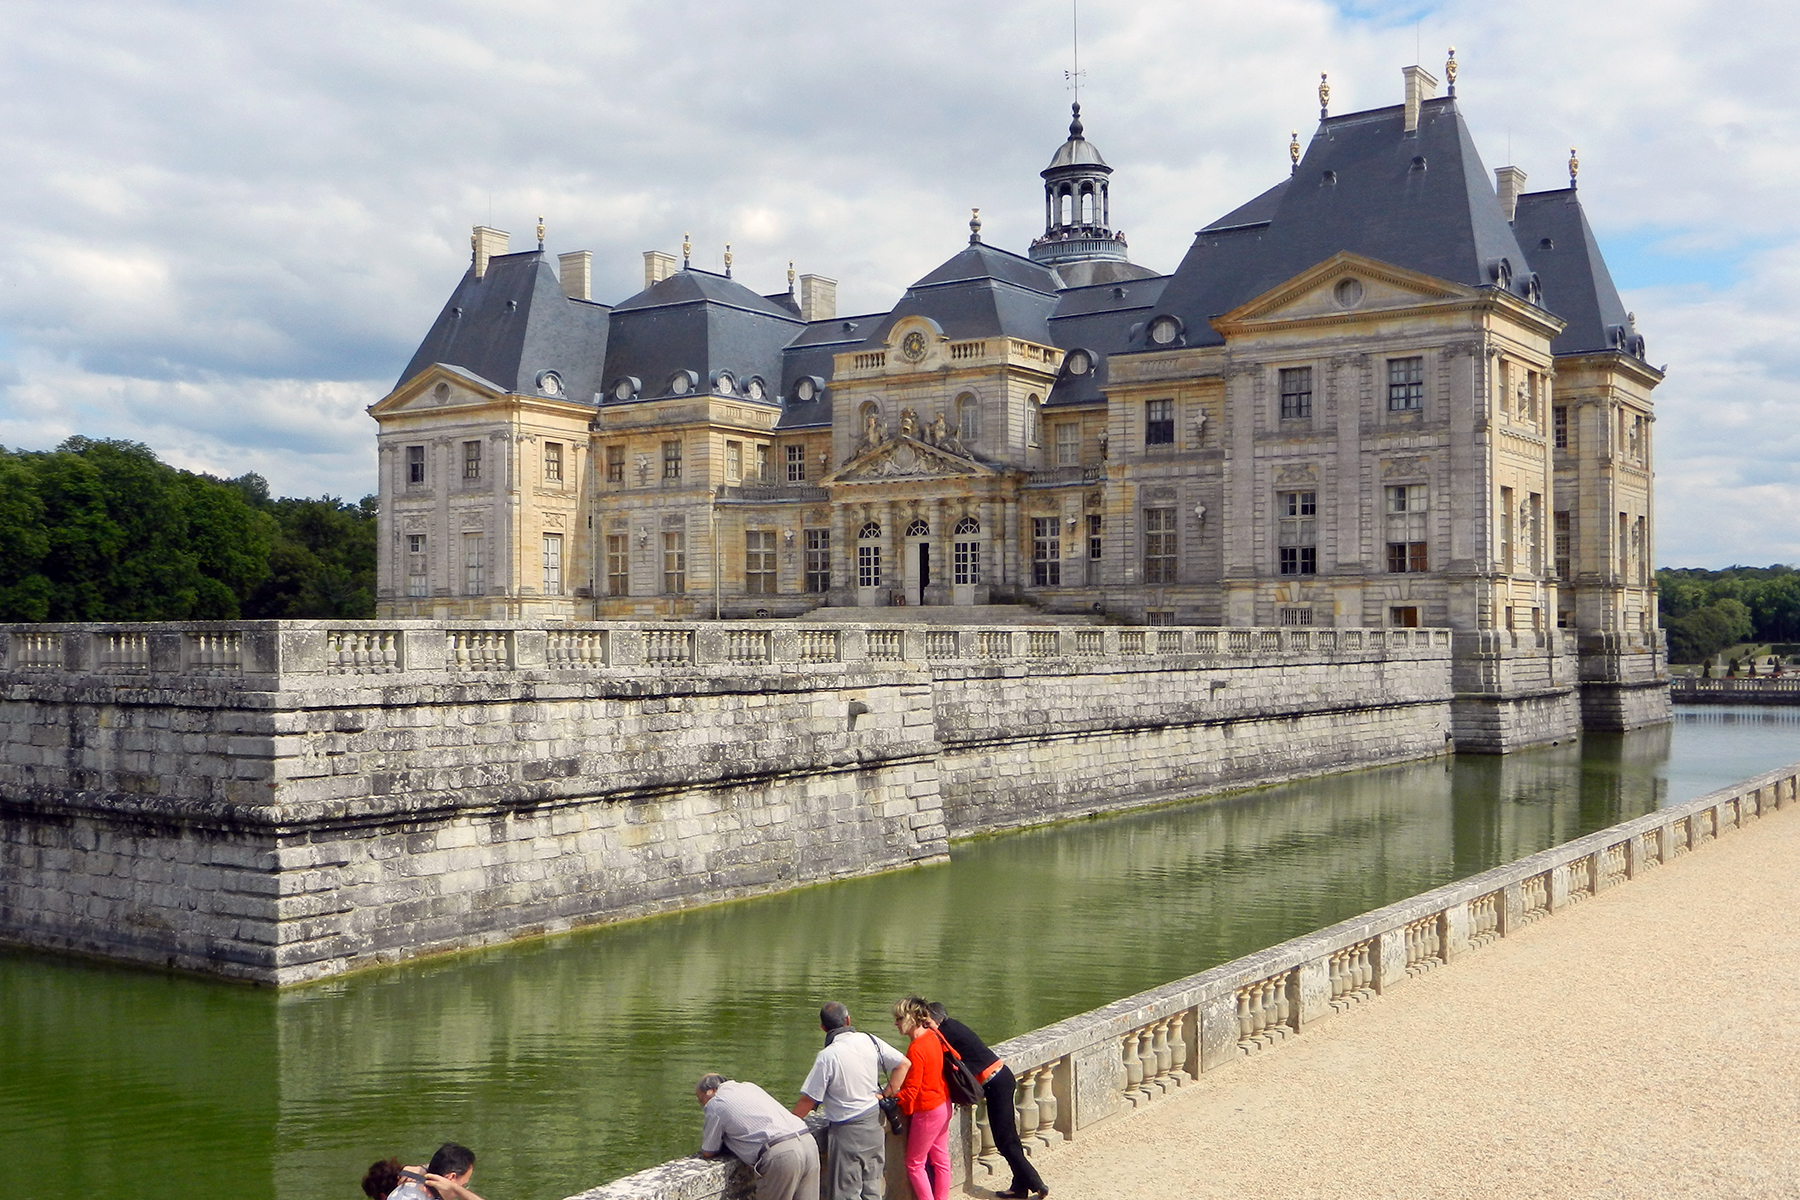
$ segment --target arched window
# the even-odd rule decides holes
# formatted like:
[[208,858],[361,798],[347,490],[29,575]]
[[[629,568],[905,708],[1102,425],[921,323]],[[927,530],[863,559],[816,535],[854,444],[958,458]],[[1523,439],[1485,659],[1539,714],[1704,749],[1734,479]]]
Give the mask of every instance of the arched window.
[[877,402],[872,400],[863,402],[858,411],[858,417],[859,427],[866,431],[871,421],[879,422],[881,415],[881,409]]
[[857,578],[859,587],[879,587],[882,583],[881,547],[879,542],[881,527],[878,522],[868,521],[859,530],[859,544],[857,548]]
[[978,586],[981,582],[981,543],[977,540],[980,530],[979,522],[973,516],[965,516],[954,527],[955,539],[953,545],[953,581],[955,585]]
[[872,540],[881,538],[881,525],[875,521],[869,521],[864,524],[859,531],[858,537],[862,540]]
[[956,525],[953,532],[957,535],[965,535],[980,534],[980,525],[977,519],[971,516],[964,516]]
[[973,443],[979,436],[979,408],[976,396],[971,393],[963,393],[956,399],[956,408],[960,440]]
[[906,537],[922,537],[929,536],[929,526],[925,520],[915,518],[906,528]]
[[1064,226],[1071,224],[1071,218],[1073,199],[1070,190],[1065,186],[1059,194],[1058,205],[1058,224]]
[[1084,186],[1081,193],[1081,224],[1090,225],[1095,223],[1095,195],[1091,186]]

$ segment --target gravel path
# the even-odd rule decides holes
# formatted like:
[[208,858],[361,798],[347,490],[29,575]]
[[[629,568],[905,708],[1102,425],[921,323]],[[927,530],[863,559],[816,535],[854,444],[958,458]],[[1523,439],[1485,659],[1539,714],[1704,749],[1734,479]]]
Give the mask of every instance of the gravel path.
[[1040,1161],[1057,1199],[1420,1197],[1800,1197],[1800,879],[1800,810],[1790,808],[1418,979],[1348,1014],[1328,1019],[1289,1044],[1220,1070]]

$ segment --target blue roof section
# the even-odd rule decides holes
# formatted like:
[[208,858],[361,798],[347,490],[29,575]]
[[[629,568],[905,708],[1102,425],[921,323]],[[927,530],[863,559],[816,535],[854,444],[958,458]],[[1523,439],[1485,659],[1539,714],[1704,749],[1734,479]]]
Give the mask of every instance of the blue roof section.
[[1344,250],[1457,283],[1483,287],[1494,282],[1493,265],[1508,259],[1517,288],[1529,274],[1528,260],[1500,210],[1493,185],[1452,98],[1424,101],[1416,133],[1404,132],[1404,107],[1396,106],[1324,119],[1292,177],[1200,232],[1165,293],[1163,308],[1184,320],[1187,345],[1219,343],[1209,320]]
[[1052,271],[1024,257],[979,243],[972,243],[910,287],[893,310],[867,328],[866,344],[881,344],[894,323],[908,315],[932,318],[950,339],[959,340],[997,336],[1015,337],[1043,344],[1050,344],[1047,322],[1057,303],[1058,279]]
[[1630,351],[1628,317],[1574,188],[1523,194],[1517,200],[1513,229],[1540,278],[1545,306],[1569,323],[1552,343],[1553,353],[1560,355],[1614,349]]
[[1154,312],[1168,278],[1156,277],[1065,291],[1050,324],[1053,344],[1065,351],[1084,349],[1094,356],[1094,369],[1083,375],[1071,375],[1065,367],[1046,400],[1046,407],[1100,402],[1108,376],[1108,356],[1130,350],[1132,336]]
[[538,374],[549,369],[561,375],[566,397],[587,402],[600,387],[600,369],[608,339],[608,306],[565,297],[557,270],[541,251],[490,257],[484,276],[476,278],[471,267],[464,275],[395,386],[437,362],[459,367],[510,392],[535,393]]
[[716,371],[729,371],[740,381],[759,376],[772,397],[780,387],[784,372],[783,351],[806,326],[796,314],[726,277],[685,268],[614,307],[606,349],[602,402],[616,404],[611,387],[624,376],[639,379],[641,399],[671,395],[669,384],[679,371],[692,370],[698,377],[697,391],[705,391]]

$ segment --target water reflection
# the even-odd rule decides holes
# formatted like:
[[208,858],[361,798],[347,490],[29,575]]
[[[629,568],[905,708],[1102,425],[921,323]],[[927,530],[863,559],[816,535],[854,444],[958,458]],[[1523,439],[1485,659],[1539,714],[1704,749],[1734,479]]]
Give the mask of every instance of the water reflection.
[[1209,802],[958,845],[951,863],[341,980],[278,995],[34,957],[0,957],[0,1194],[59,1199],[124,1185],[141,1196],[273,1194],[292,1200],[352,1195],[362,1167],[391,1151],[417,1157],[448,1136],[477,1148],[479,1191],[508,1200],[556,1198],[691,1148],[699,1124],[688,1088],[705,1069],[758,1080],[779,1096],[791,1096],[818,1042],[812,1014],[822,998],[844,998],[864,1026],[885,1033],[887,1004],[912,989],[942,997],[995,1041],[1800,757],[1800,710],[1685,710],[1675,727],[1499,758],[1470,758],[1348,774]]

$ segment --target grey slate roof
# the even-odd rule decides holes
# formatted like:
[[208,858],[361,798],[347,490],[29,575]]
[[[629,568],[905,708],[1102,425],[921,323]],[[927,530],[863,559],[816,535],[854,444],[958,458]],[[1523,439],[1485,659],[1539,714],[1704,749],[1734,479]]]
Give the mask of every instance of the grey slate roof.
[[1513,229],[1541,280],[1545,306],[1569,323],[1552,344],[1553,353],[1560,355],[1618,348],[1642,357],[1641,339],[1633,345],[1625,310],[1573,187],[1521,195],[1517,202]]
[[476,279],[472,266],[464,275],[395,386],[437,362],[458,367],[509,391],[533,393],[539,372],[552,369],[562,377],[566,397],[587,402],[600,387],[600,367],[607,348],[609,308],[604,305],[565,297],[557,269],[542,252],[533,251],[491,257],[483,277]]
[[917,315],[935,320],[947,336],[957,340],[1007,335],[1049,345],[1047,321],[1055,307],[1059,281],[1052,271],[1022,256],[974,242],[909,287],[893,310],[869,329],[866,342],[881,343],[892,325],[903,317]]
[[[881,320],[885,313],[854,316],[840,316],[810,323],[785,350],[781,389],[785,407],[777,428],[790,429],[831,424],[833,355],[859,346],[865,340],[865,331]],[[797,398],[796,385],[806,375],[824,381],[811,402],[803,403]]]
[[1493,283],[1495,264],[1507,259],[1518,291],[1530,274],[1529,262],[1500,210],[1493,185],[1452,97],[1424,101],[1416,134],[1404,133],[1404,108],[1396,106],[1324,119],[1293,177],[1200,232],[1164,294],[1163,308],[1184,321],[1187,345],[1217,344],[1222,340],[1208,321],[1343,250],[1447,280],[1479,287]]
[[795,313],[724,276],[685,268],[619,304],[612,311],[611,329],[606,345],[603,403],[614,403],[611,386],[623,376],[641,380],[640,399],[670,395],[669,383],[680,369],[697,373],[699,391],[704,391],[717,371],[728,370],[740,381],[761,376],[771,400],[779,388],[783,372],[783,350],[805,326]]
[[1050,323],[1053,344],[1065,351],[1085,349],[1095,357],[1095,369],[1082,376],[1070,375],[1065,368],[1046,400],[1046,407],[1097,402],[1106,383],[1109,355],[1129,350],[1133,331],[1140,328],[1153,312],[1168,279],[1161,276],[1064,291]]

